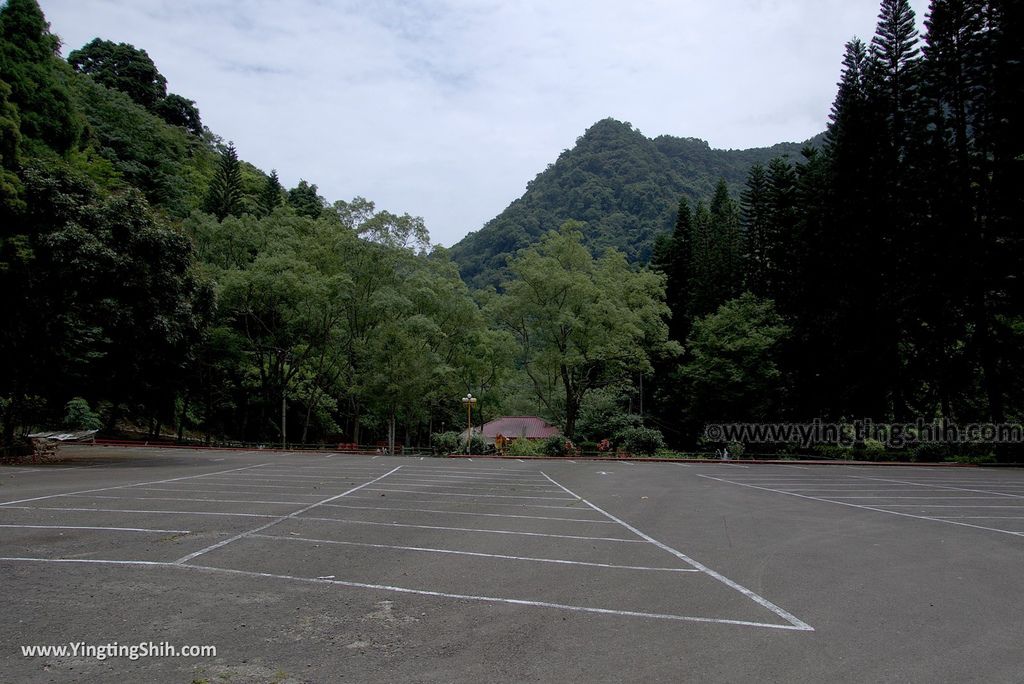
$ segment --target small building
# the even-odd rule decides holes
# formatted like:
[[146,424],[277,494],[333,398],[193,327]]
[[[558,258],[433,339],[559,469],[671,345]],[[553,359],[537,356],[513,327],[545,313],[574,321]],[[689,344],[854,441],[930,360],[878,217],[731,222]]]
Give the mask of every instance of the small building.
[[[562,431],[536,416],[504,416],[488,422],[482,426],[473,428],[473,434],[482,436],[485,443],[494,446],[499,435],[508,440],[520,439],[541,440],[560,435]],[[462,439],[466,439],[466,431],[462,431],[461,435]]]

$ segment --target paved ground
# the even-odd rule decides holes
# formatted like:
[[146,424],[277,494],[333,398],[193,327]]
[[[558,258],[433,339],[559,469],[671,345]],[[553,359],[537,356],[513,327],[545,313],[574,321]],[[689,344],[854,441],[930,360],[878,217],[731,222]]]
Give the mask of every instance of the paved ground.
[[[492,681],[1024,682],[1024,472],[980,469],[504,461],[83,447],[64,450],[71,460],[44,467],[0,467],[0,557],[5,619],[0,622],[0,682],[126,681],[178,682]],[[134,644],[145,642],[217,646],[216,657],[95,658],[58,655],[23,657],[21,645]]]

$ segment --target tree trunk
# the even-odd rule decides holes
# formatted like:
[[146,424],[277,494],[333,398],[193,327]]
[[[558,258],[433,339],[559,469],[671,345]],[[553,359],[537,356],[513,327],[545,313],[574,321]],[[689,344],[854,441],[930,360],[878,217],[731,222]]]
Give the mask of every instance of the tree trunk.
[[312,407],[312,403],[311,401],[307,403],[307,410],[303,429],[301,443],[306,444],[307,443],[308,431],[311,419]]
[[388,452],[391,456],[395,454],[395,414],[393,410],[389,414],[388,446]]
[[355,402],[354,407],[353,421],[352,440],[354,444],[359,445],[360,443],[360,406],[358,402]]
[[561,367],[561,374],[566,395],[565,410],[565,437],[571,440],[574,436],[575,432],[575,427],[579,406],[579,400],[567,368],[564,366]]
[[280,430],[282,447],[283,451],[287,449],[286,418],[286,412],[287,408],[285,391],[282,388],[281,401],[281,421]]
[[188,392],[186,392],[182,400],[182,406],[181,411],[178,417],[177,432],[176,430],[177,437],[177,441],[181,442],[184,438],[185,421],[190,403],[190,396]]

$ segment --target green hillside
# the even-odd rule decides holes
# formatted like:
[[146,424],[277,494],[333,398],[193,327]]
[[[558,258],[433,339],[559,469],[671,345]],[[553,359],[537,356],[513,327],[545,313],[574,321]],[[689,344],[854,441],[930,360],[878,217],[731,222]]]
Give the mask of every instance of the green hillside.
[[770,147],[744,150],[716,150],[703,140],[665,135],[650,139],[627,123],[609,118],[596,123],[551,165],[529,183],[525,193],[479,231],[471,233],[450,249],[451,256],[459,265],[464,279],[472,286],[498,285],[503,276],[507,257],[539,240],[540,236],[570,219],[584,222],[585,243],[596,252],[612,246],[625,253],[631,261],[649,261],[655,237],[671,229],[680,195],[695,200],[710,198],[718,180],[723,177],[736,197],[752,164],[784,155],[798,156],[803,144],[783,143]]

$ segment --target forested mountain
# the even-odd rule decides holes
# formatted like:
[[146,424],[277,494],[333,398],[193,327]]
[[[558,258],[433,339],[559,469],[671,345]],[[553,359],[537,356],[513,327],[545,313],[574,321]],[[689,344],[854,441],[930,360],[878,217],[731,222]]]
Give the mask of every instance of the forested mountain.
[[567,220],[580,221],[585,243],[595,254],[610,246],[622,251],[631,262],[648,262],[656,236],[671,229],[680,195],[695,200],[710,198],[719,179],[724,178],[731,191],[738,193],[752,164],[765,163],[776,156],[797,156],[804,144],[782,143],[770,147],[744,150],[713,150],[705,140],[664,135],[650,139],[627,123],[608,118],[593,125],[551,165],[528,184],[524,194],[478,231],[471,233],[450,249],[451,258],[459,264],[463,278],[472,286],[498,285],[504,276],[507,258],[518,250],[537,242],[544,233],[557,228]]

